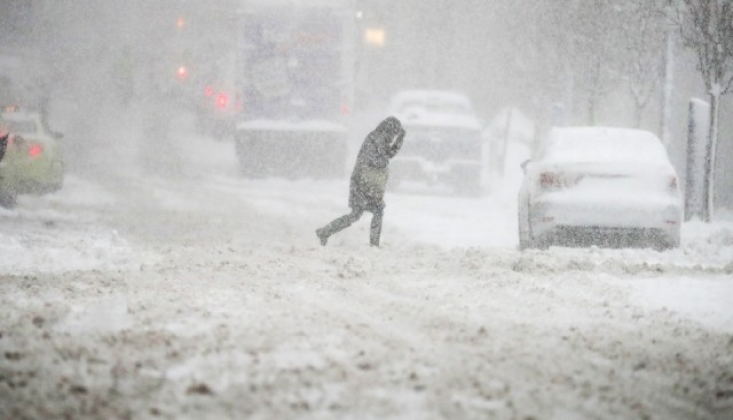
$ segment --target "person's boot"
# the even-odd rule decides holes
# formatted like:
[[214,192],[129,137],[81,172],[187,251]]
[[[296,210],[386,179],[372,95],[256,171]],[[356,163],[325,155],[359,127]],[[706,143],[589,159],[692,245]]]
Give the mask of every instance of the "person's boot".
[[379,247],[380,243],[380,239],[382,227],[383,209],[379,207],[373,214],[370,226],[370,245],[372,246]]
[[354,208],[351,213],[335,219],[325,226],[316,230],[316,233],[320,241],[322,246],[325,246],[329,237],[334,234],[350,226],[360,218],[364,210],[360,208]]
[[329,235],[326,232],[324,228],[318,228],[320,229],[316,229],[316,234],[318,237],[320,241],[321,246],[326,246],[328,239]]
[[370,232],[370,246],[379,247],[380,243],[380,238],[379,234],[376,234],[376,235],[372,232]]

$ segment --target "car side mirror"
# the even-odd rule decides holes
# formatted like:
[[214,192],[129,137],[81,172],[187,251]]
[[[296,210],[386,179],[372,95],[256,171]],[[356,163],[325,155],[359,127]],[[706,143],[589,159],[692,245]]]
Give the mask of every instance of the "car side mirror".
[[520,165],[524,173],[526,174],[527,170],[527,165],[531,163],[531,159],[528,159],[521,163],[521,165]]

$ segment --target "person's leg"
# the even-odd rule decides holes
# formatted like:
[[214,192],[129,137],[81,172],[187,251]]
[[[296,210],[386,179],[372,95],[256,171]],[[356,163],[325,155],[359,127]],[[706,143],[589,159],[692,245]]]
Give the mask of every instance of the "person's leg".
[[373,214],[371,222],[370,231],[370,246],[380,246],[380,240],[382,227],[383,217],[385,205],[382,204],[371,209]]
[[353,207],[351,213],[340,217],[334,220],[325,226],[316,230],[316,233],[320,240],[321,245],[325,246],[329,237],[334,234],[350,226],[361,218],[365,208],[359,207]]

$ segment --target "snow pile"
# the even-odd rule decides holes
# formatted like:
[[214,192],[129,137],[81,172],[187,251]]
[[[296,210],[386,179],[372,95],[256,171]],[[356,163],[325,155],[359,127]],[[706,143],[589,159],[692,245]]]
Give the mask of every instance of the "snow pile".
[[18,210],[0,212],[0,252],[7,256],[0,263],[0,418],[88,418],[163,417],[174,418],[597,418],[729,418],[731,371],[732,223],[685,223],[682,248],[664,252],[633,249],[569,248],[517,251],[515,178],[479,199],[426,194],[388,194],[382,248],[368,247],[368,216],[320,247],[313,229],[347,211],[348,181],[248,180],[232,176],[231,144],[188,135],[178,126],[177,173],[112,173],[84,180],[72,175],[61,193],[40,197],[20,197]]
[[[114,205],[116,201],[111,194],[98,186],[80,180],[73,176],[67,176],[64,189],[57,193],[41,197],[29,196],[19,196],[19,208],[12,210],[0,209],[0,224],[4,225],[0,233],[0,253],[4,256],[0,261],[0,273],[14,275],[67,271],[105,269],[116,267],[128,267],[132,264],[138,264],[128,241],[114,229],[99,225],[99,216],[93,213],[95,207],[105,205]],[[70,213],[68,207],[77,210]]]

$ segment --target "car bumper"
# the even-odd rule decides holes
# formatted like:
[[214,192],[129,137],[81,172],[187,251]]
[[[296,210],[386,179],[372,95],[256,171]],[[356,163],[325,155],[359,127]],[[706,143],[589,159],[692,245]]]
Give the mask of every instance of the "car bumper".
[[675,246],[679,243],[680,227],[682,216],[681,205],[677,199],[669,198],[645,199],[641,198],[630,200],[621,199],[589,202],[548,198],[534,202],[530,207],[530,223],[532,237],[539,242],[554,243],[597,243],[601,245],[621,245],[626,242],[663,243]]
[[[47,161],[24,162],[17,162],[13,163],[9,162],[7,167],[0,171],[0,177],[5,185],[13,189],[18,193],[23,194],[42,193],[55,191],[59,189],[63,183],[64,173],[63,164],[59,161]],[[9,165],[13,165],[12,169]]]

